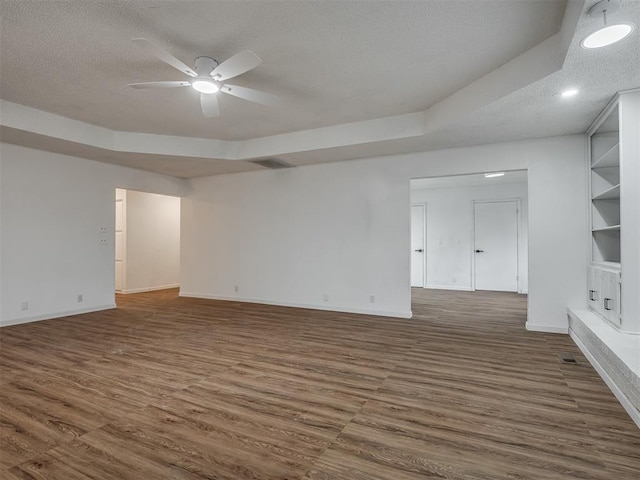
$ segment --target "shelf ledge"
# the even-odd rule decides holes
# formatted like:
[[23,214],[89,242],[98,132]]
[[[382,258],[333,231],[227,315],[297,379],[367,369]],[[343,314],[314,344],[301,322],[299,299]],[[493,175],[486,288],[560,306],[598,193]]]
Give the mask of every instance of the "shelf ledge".
[[592,261],[591,264],[592,266],[596,266],[610,268],[619,270],[621,267],[621,263],[619,262],[603,261]]
[[612,225],[614,226],[610,226],[595,228],[592,229],[592,232],[597,232],[616,231],[620,231],[621,227],[620,225]]
[[619,143],[617,143],[603,155],[592,163],[591,168],[594,169],[599,168],[614,167],[619,166]]
[[620,199],[620,183],[614,186],[594,196],[593,196],[592,200]]

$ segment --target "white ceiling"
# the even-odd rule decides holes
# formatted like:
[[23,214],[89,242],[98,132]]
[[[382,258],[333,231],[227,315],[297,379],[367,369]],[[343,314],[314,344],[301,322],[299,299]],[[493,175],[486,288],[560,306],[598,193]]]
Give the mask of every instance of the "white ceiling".
[[[62,2],[31,0],[0,0],[2,15],[0,73],[2,141],[185,177],[261,169],[245,160],[268,157],[281,158],[295,165],[583,132],[616,91],[640,86],[640,46],[638,35],[600,51],[583,51],[578,42],[598,24],[584,13],[595,1],[569,0],[297,1],[234,1],[70,0]],[[263,65],[235,79],[234,83],[276,94],[283,100],[277,107],[266,107],[225,95],[220,99],[221,117],[202,118],[196,93],[189,88],[170,90],[133,90],[127,83],[182,79],[181,73],[141,51],[130,38],[147,37],[188,64],[199,54],[223,60],[248,47],[263,59]],[[622,19],[640,24],[640,2],[627,0],[611,20]],[[569,102],[552,95],[569,85],[581,88],[580,96]],[[196,143],[180,137],[198,137]]]

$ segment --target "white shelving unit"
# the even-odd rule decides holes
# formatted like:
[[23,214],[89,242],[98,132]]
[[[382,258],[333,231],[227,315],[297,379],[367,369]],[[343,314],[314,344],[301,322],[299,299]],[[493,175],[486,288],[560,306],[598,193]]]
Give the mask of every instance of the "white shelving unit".
[[618,105],[616,103],[590,134],[590,180],[591,202],[592,262],[606,262],[614,268],[616,264],[620,268],[620,233],[621,229],[620,206],[620,161]]
[[569,333],[635,421],[640,427],[640,397],[637,392],[640,381],[640,366],[638,359],[640,344],[640,138],[638,134],[640,125],[640,87],[617,94],[588,130],[587,158],[585,163],[588,181],[588,196],[584,199],[588,202],[590,215],[590,250],[587,268],[587,310],[569,310]]
[[621,194],[619,116],[618,103],[612,105],[594,125],[589,134],[589,161],[591,228],[591,263],[588,276],[589,284],[588,298],[590,308],[607,321],[617,327],[621,325],[620,303],[621,279],[621,215],[620,200]]

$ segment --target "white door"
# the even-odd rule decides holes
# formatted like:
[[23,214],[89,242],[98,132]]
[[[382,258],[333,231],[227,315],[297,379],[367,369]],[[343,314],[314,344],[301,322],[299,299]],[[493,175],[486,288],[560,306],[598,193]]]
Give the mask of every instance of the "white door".
[[425,281],[425,205],[411,205],[411,287],[424,287]]
[[509,291],[517,292],[518,286],[517,276],[518,254],[518,210],[516,201],[475,203],[475,290]]

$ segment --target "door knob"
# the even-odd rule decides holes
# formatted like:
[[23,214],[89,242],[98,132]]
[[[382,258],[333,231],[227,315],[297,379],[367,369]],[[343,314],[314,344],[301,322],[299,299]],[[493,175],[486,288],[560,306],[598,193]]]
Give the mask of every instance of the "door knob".
[[414,250],[415,252],[422,253],[423,251],[423,249],[418,249]]
[[477,253],[481,253],[485,251],[483,250],[482,250],[476,249],[475,252]]

